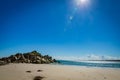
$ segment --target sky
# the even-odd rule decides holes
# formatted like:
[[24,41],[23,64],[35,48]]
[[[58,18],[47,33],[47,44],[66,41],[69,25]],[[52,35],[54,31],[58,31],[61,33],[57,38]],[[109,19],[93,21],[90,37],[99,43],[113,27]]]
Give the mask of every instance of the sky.
[[112,59],[112,58],[116,59],[120,58],[120,21],[120,4],[119,6],[120,0],[0,0],[0,57],[7,56],[19,52],[23,53],[24,52],[29,52],[35,50],[39,51],[43,54],[48,54],[52,56],[57,59],[71,59],[80,58],[82,59],[87,57],[88,58],[100,59],[104,56],[105,58]]

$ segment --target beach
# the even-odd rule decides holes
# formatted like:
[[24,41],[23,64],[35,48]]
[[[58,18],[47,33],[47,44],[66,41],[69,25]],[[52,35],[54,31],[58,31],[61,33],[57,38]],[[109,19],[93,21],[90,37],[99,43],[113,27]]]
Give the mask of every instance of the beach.
[[0,66],[0,80],[35,80],[33,79],[37,76],[41,76],[42,78],[42,80],[120,80],[120,69],[118,68],[103,68],[89,67],[73,66],[61,65],[45,64],[24,64],[26,63],[12,64],[11,62],[11,64]]

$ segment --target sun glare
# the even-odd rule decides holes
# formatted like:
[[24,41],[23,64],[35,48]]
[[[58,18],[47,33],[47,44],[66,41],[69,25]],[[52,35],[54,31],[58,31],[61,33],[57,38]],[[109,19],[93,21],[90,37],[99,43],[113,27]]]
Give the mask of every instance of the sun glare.
[[76,0],[77,5],[88,5],[89,1],[90,0]]

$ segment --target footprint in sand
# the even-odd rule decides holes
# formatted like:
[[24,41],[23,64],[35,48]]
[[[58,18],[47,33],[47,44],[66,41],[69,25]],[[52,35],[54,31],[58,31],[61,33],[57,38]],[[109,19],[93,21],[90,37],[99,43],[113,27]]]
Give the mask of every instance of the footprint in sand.
[[[37,70],[37,72],[42,72],[44,70]],[[31,73],[33,71],[26,71],[27,73]]]
[[37,70],[37,72],[42,72],[42,70]]
[[33,80],[42,80],[44,77],[39,76],[35,76]]
[[[45,77],[40,76],[35,76],[33,80],[41,80]],[[29,70],[25,72],[30,73],[33,72]],[[44,70],[37,70],[37,72],[42,72]]]
[[31,71],[26,71],[27,73],[31,73]]
[[107,79],[105,76],[104,79]]

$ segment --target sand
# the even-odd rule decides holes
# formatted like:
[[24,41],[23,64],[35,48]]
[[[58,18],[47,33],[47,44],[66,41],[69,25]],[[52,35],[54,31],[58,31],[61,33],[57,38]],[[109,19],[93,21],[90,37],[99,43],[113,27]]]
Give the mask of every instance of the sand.
[[0,66],[0,80],[32,80],[36,77],[34,76],[41,76],[40,78],[43,80],[120,80],[120,69],[108,68],[98,68],[88,67],[72,66],[57,65],[47,64],[23,64],[19,63],[21,64],[9,64],[4,66]]

